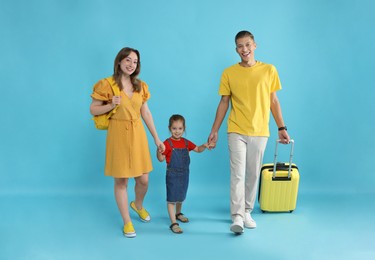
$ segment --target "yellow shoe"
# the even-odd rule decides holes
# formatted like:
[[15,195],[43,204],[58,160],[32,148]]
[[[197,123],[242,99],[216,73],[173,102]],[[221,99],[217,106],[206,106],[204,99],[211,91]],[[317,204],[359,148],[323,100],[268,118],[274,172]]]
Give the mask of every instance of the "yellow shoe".
[[136,237],[136,233],[132,224],[132,222],[128,222],[123,228],[123,232],[124,236],[129,237],[127,238],[131,238]]
[[130,207],[138,214],[142,221],[147,222],[149,222],[151,219],[149,213],[145,210],[147,209],[143,208],[139,210],[137,209],[135,204],[133,200],[130,204]]

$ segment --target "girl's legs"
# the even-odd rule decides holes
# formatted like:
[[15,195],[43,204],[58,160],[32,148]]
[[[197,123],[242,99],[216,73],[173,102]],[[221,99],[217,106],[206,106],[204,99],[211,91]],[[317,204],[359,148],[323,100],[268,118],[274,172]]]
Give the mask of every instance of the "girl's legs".
[[148,189],[148,173],[146,173],[141,176],[135,178],[135,183],[136,181],[135,188],[135,199],[134,203],[135,203],[137,209],[142,209],[143,205],[143,202]]
[[176,205],[176,214],[182,213],[181,212],[182,206],[182,202],[177,202]]
[[128,180],[127,178],[114,178],[115,182],[114,186],[114,190],[116,202],[123,220],[124,224],[124,225],[131,221],[129,213],[128,204],[128,196],[127,192]]
[[167,202],[167,206],[168,212],[171,222],[171,224],[176,223],[176,218],[175,216],[176,212],[175,205],[176,204]]
[[177,202],[176,205],[176,218],[180,221],[185,223],[189,222],[189,219],[181,212],[182,208],[182,202]]
[[171,223],[170,228],[172,231],[173,232],[179,234],[183,233],[183,231],[179,226],[179,225],[176,220],[176,207],[174,203],[171,203],[167,202],[167,206],[168,212],[170,219]]

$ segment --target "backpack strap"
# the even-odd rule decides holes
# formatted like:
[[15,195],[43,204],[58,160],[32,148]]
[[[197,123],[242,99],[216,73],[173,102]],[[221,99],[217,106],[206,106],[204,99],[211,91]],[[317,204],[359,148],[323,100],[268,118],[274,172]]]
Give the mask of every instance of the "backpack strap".
[[[114,79],[113,76],[111,76],[107,78],[106,79],[110,85],[112,89],[114,95],[116,96],[120,96],[120,89],[118,85]],[[116,111],[118,107],[118,105],[116,105],[115,108],[108,113],[108,117],[109,119],[112,115],[112,114],[116,113]]]

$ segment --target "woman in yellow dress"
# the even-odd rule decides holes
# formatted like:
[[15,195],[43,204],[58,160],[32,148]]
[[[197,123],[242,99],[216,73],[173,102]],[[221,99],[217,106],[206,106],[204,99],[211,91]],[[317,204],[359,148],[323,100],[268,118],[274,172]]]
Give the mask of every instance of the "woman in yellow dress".
[[[94,86],[90,108],[91,115],[99,115],[107,113],[117,107],[116,111],[110,119],[107,135],[106,146],[105,175],[114,177],[114,191],[117,204],[124,223],[123,232],[126,237],[135,237],[136,233],[132,224],[129,212],[127,188],[129,178],[135,178],[135,201],[130,202],[130,207],[138,214],[142,221],[147,222],[151,219],[149,214],[143,206],[143,201],[148,188],[148,174],[152,169],[152,163],[145,129],[143,125],[142,118],[150,132],[159,151],[163,152],[165,148],[164,144],[160,140],[157,133],[151,113],[147,104],[150,94],[146,83],[137,78],[140,72],[140,55],[138,51],[127,47],[120,50],[115,59],[114,64],[114,72],[113,76],[98,81]],[[115,97],[111,85],[120,89],[120,95]]]

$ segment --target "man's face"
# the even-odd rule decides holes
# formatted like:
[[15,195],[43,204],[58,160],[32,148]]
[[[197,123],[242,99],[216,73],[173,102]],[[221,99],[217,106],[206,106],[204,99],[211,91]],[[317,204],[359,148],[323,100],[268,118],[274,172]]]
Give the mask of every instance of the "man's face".
[[250,60],[254,59],[254,52],[256,48],[256,43],[252,40],[250,36],[247,36],[237,39],[236,44],[236,51],[239,55],[241,58],[241,60],[246,62]]

